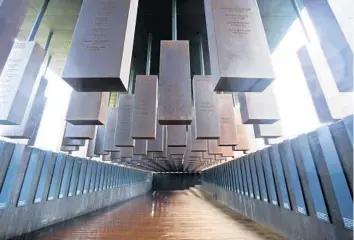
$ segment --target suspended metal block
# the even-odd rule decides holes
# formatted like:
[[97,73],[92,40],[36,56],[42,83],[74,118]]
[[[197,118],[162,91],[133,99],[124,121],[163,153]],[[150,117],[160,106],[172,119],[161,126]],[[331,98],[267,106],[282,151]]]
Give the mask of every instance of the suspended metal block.
[[102,155],[102,161],[107,162],[107,161],[111,161],[111,153],[110,153],[106,155]]
[[117,160],[121,158],[121,153],[119,152],[111,152],[110,155],[112,160]]
[[182,125],[167,125],[167,145],[170,147],[184,147],[187,145],[186,132],[186,126]]
[[242,121],[245,124],[270,124],[279,121],[280,117],[272,87],[269,87],[261,93],[238,93],[238,97],[240,104],[240,106]]
[[31,93],[23,116],[20,125],[0,125],[0,136],[16,139],[30,139],[33,135],[34,132],[38,126],[42,114],[46,103],[46,99],[44,95],[47,84],[47,80],[43,78],[38,78],[34,84],[33,89]]
[[[109,153],[104,150],[105,149],[104,145],[105,141],[105,126],[103,125],[99,125],[101,126],[97,126],[96,134],[94,139],[90,140],[89,144],[92,141],[94,145],[94,154],[97,155],[104,155]],[[90,147],[90,144],[89,145]]]
[[194,76],[193,81],[193,85],[194,107],[192,113],[193,120],[192,125],[194,124],[192,131],[195,131],[195,135],[196,139],[218,139],[220,136],[218,104],[217,100],[217,96],[213,89],[212,76]]
[[79,151],[79,146],[63,146],[65,145],[61,146],[60,151],[64,152],[68,152]]
[[66,116],[66,121],[71,123],[75,125],[104,125],[106,122],[107,111],[109,98],[109,92],[93,92],[89,93],[85,92],[79,92],[73,91],[71,97],[68,109]]
[[134,94],[134,101],[132,121],[131,136],[134,139],[156,139],[156,131],[157,109],[157,100],[158,80],[157,76],[153,76],[137,75],[136,78]]
[[97,126],[91,125],[72,125],[72,124],[67,122],[66,125],[64,137],[66,138],[81,139],[93,139],[95,135],[96,127]]
[[64,138],[62,144],[64,146],[85,146],[85,140],[83,139],[74,139]]
[[218,144],[218,140],[207,140],[208,142],[208,154],[213,155],[220,154],[221,156],[222,152],[221,148]]
[[219,94],[217,95],[218,99],[219,111],[220,133],[220,137],[218,140],[218,144],[221,146],[232,146],[236,144],[237,140],[237,133],[235,115],[233,107],[233,103],[232,94]]
[[167,148],[169,149],[169,154],[172,155],[184,155],[185,153],[186,148],[184,147],[171,147]]
[[[157,122],[156,124],[156,139],[152,140],[148,140],[148,152],[163,152],[164,150],[165,142],[163,141],[167,141],[167,136],[168,134],[166,128],[166,126],[160,125]],[[165,136],[166,134],[166,138]],[[166,140],[164,140],[165,138]]]
[[117,91],[124,92],[128,90],[130,67],[133,48],[135,29],[138,5],[138,0],[115,1],[97,0],[88,0],[83,2],[74,32],[71,44],[62,77],[70,85],[77,91],[87,92],[110,91]]
[[107,113],[107,120],[105,128],[104,141],[104,151],[108,152],[115,151],[119,151],[119,147],[117,147],[114,145],[115,141],[115,132],[117,124],[117,118],[118,110],[115,106],[114,108],[109,107]]
[[222,152],[222,156],[225,157],[229,157],[233,158],[234,156],[234,154],[233,147],[229,146],[223,146],[221,147],[220,147]]
[[88,146],[87,150],[86,157],[90,158],[95,157],[99,157],[99,155],[95,154],[95,142],[96,144],[97,132],[96,135],[94,139],[88,141]]
[[132,158],[133,156],[133,147],[120,147],[121,158]]
[[[196,126],[195,128],[196,122],[195,118],[195,114],[192,110],[193,114],[193,120],[192,122],[190,131],[188,131],[189,139],[189,145],[190,151],[195,152],[200,152],[207,151],[207,140],[205,139],[196,139]],[[220,128],[218,127],[217,127],[218,129]]]
[[24,117],[37,77],[39,71],[44,58],[45,51],[37,42],[21,41],[15,41],[14,45],[11,51],[0,77],[0,125],[19,125]]
[[147,140],[137,139],[136,138],[135,143],[133,154],[136,155],[147,155],[148,151],[147,153],[147,142],[148,142]]
[[158,120],[160,124],[165,125],[171,124],[178,125],[190,125],[192,120],[191,111],[192,104],[191,101],[191,87],[189,47],[189,41],[161,41],[160,54],[159,86],[159,97]]
[[275,76],[271,62],[271,56],[262,22],[257,4],[255,0],[246,0],[236,1],[220,0],[216,1],[210,0],[204,0],[205,14],[207,30],[211,69],[213,76],[215,91],[234,92],[261,92],[270,84]]
[[1,24],[0,39],[0,74],[6,62],[7,61],[14,43],[14,40],[17,36],[23,22],[25,18],[29,5],[30,0],[20,0],[16,1],[10,0],[2,0],[0,6],[0,15],[3,20]]
[[129,94],[121,94],[120,96],[119,94],[118,105],[118,113],[115,132],[115,136],[114,145],[118,147],[134,147],[134,139],[131,138],[132,120],[133,112],[134,96]]
[[277,138],[282,136],[283,135],[282,132],[281,122],[279,121],[276,122],[271,124],[254,124],[253,126],[256,139],[257,138],[263,138],[261,137],[268,138]]

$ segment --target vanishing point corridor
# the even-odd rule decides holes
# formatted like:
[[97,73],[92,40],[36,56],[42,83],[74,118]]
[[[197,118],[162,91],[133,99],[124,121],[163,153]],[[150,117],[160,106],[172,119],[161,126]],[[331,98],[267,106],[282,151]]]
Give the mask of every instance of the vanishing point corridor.
[[74,239],[135,240],[151,240],[155,239],[172,240],[176,239],[225,240],[237,239],[238,240],[259,240],[263,239],[276,240],[285,239],[279,235],[239,214],[235,213],[225,206],[202,195],[203,194],[193,187],[193,190],[170,191],[156,191],[149,195],[139,197],[106,210],[101,211],[56,225],[37,233],[22,237],[21,239],[64,240]]

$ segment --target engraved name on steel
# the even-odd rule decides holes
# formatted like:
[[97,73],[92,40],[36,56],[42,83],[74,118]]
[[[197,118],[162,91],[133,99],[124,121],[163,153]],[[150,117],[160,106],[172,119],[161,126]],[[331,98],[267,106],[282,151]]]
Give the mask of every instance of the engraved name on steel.
[[130,67],[133,48],[136,21],[138,4],[138,0],[125,0],[121,1],[107,0],[85,0],[82,4],[81,10],[77,21],[68,55],[63,72],[63,79],[77,91],[89,92],[108,91],[116,91],[123,92],[128,90]]
[[20,29],[22,23],[25,18],[28,8],[30,0],[19,0],[15,1],[11,0],[2,0],[0,3],[0,14],[1,18],[0,37],[0,74],[8,58],[14,43],[14,40],[17,36]]
[[111,108],[110,106],[107,111],[107,116],[104,138],[104,151],[108,152],[111,151],[119,151],[119,147],[117,147],[114,145],[115,141],[115,132],[117,123],[118,111],[117,107]]
[[248,92],[252,91],[259,92],[263,91],[272,81],[274,77],[274,72],[271,62],[271,56],[262,22],[256,0],[240,0],[236,1],[222,0],[215,1],[213,0],[204,0],[205,14],[207,30],[211,70],[213,77],[215,91],[234,92]]
[[237,133],[235,115],[233,104],[232,94],[218,94],[219,115],[220,127],[220,137],[218,140],[218,144],[221,146],[232,146],[236,144],[237,140]]
[[134,96],[129,94],[120,94],[118,100],[118,113],[115,134],[115,146],[122,147],[134,147],[134,139],[131,138],[132,119],[133,113]]
[[159,101],[158,116],[159,123],[165,125],[169,124],[188,125],[191,123],[191,109],[192,105],[191,98],[191,87],[189,47],[189,41],[161,41],[160,54],[160,62],[158,96]]
[[219,121],[218,112],[217,96],[213,89],[212,78],[211,76],[194,76],[193,81],[193,91],[194,101],[193,116],[193,121],[195,121],[195,126],[194,128],[196,139],[216,139],[220,137]]
[[19,125],[21,122],[26,110],[26,108],[39,72],[44,56],[44,50],[37,42],[21,41],[16,41],[11,51],[7,62],[4,67],[0,77],[0,124],[7,125]]
[[44,105],[46,100],[45,97],[45,91],[47,84],[47,80],[43,78],[37,78],[30,96],[27,106],[25,110],[24,115],[19,125],[0,125],[0,136],[11,138],[22,139],[29,139],[33,137],[33,133],[38,126],[37,126],[40,122],[41,115],[44,109]]
[[153,76],[137,75],[136,78],[134,94],[134,101],[132,122],[131,135],[132,139],[156,139],[156,131],[157,109],[157,93],[158,81],[157,76]]

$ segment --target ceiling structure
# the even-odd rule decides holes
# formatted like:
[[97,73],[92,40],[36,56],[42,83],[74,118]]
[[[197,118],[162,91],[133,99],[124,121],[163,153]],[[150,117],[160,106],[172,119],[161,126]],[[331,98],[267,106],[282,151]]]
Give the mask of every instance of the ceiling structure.
[[[160,40],[170,40],[172,37],[172,3],[168,0],[140,0],[134,41],[134,46],[132,64],[134,68],[134,74],[145,74],[146,55],[148,38],[150,32],[153,37],[152,48],[151,71],[150,75],[158,75],[159,71]],[[54,34],[49,49],[52,60],[49,68],[60,76],[64,67],[73,33],[80,9],[83,0],[50,0],[48,7],[35,40],[44,46],[51,30]],[[210,69],[208,47],[203,0],[177,0],[177,27],[178,29],[177,40],[190,40],[191,75],[200,75],[199,42],[201,37],[203,41],[203,48],[205,61],[205,73],[210,75]],[[271,51],[275,49],[295,19],[297,18],[294,9],[290,0],[276,0],[271,2],[264,0],[258,0],[261,16],[263,21]],[[30,0],[30,7],[18,37],[21,40],[26,40],[33,26],[39,12],[45,0]],[[153,169],[163,171],[184,171],[180,158],[174,158],[171,162],[167,161],[163,163],[147,162],[140,163],[147,169]],[[197,162],[191,162],[190,167],[192,171],[200,167]]]
[[[146,49],[148,32],[152,32],[153,40],[151,70],[151,74],[158,74],[159,60],[159,44],[160,40],[167,40],[171,39],[171,35],[172,15],[171,11],[172,5],[171,1],[161,0],[140,0],[138,14],[134,46],[134,57],[136,73],[145,74]],[[44,46],[50,30],[54,32],[49,51],[53,58],[49,67],[60,76],[62,72],[81,5],[83,0],[50,0],[48,7],[35,40]],[[203,36],[204,43],[206,75],[210,73],[207,45],[205,20],[203,0],[177,0],[178,8],[178,40],[190,40],[191,62],[191,75],[199,74],[200,68],[199,64],[198,45],[199,35]],[[270,47],[272,51],[274,50],[296,18],[294,9],[290,0],[277,0],[273,1],[257,0]],[[21,40],[26,40],[32,28],[38,14],[45,0],[30,0],[30,7],[18,37]]]

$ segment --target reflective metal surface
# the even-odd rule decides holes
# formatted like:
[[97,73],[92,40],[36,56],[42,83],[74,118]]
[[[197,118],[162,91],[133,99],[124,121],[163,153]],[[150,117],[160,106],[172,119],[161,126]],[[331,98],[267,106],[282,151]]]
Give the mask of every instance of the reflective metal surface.
[[223,205],[210,200],[204,199],[197,197],[190,191],[185,191],[157,192],[137,198],[110,209],[96,212],[87,216],[81,217],[68,222],[65,224],[60,224],[50,230],[44,230],[41,234],[33,235],[35,239],[45,239],[49,240],[60,239],[98,239],[151,240],[156,239],[167,240],[184,240],[188,239],[193,240],[217,240],[246,239],[259,240],[263,239],[276,240],[280,240],[284,238],[262,226],[235,212]]
[[159,88],[159,100],[158,119],[160,124],[169,124],[188,125],[192,122],[191,113],[192,102],[191,97],[191,87],[189,45],[189,41],[161,41],[160,54]]
[[211,69],[214,81],[214,87],[216,91],[237,92],[261,92],[270,84],[275,76],[272,65],[271,56],[256,0],[242,0],[236,1],[220,0],[216,1],[210,0],[204,0],[206,25],[207,25],[208,41]]
[[115,2],[102,0],[89,0],[83,2],[72,40],[70,48],[63,73],[63,79],[77,91],[93,92],[102,91],[127,91],[128,89],[131,58],[133,50],[133,46],[138,4],[138,0],[122,1]]
[[11,51],[7,62],[4,67],[0,77],[0,124],[13,125],[20,125],[25,112],[34,86],[45,54],[44,50],[37,42],[21,41],[16,41]]

